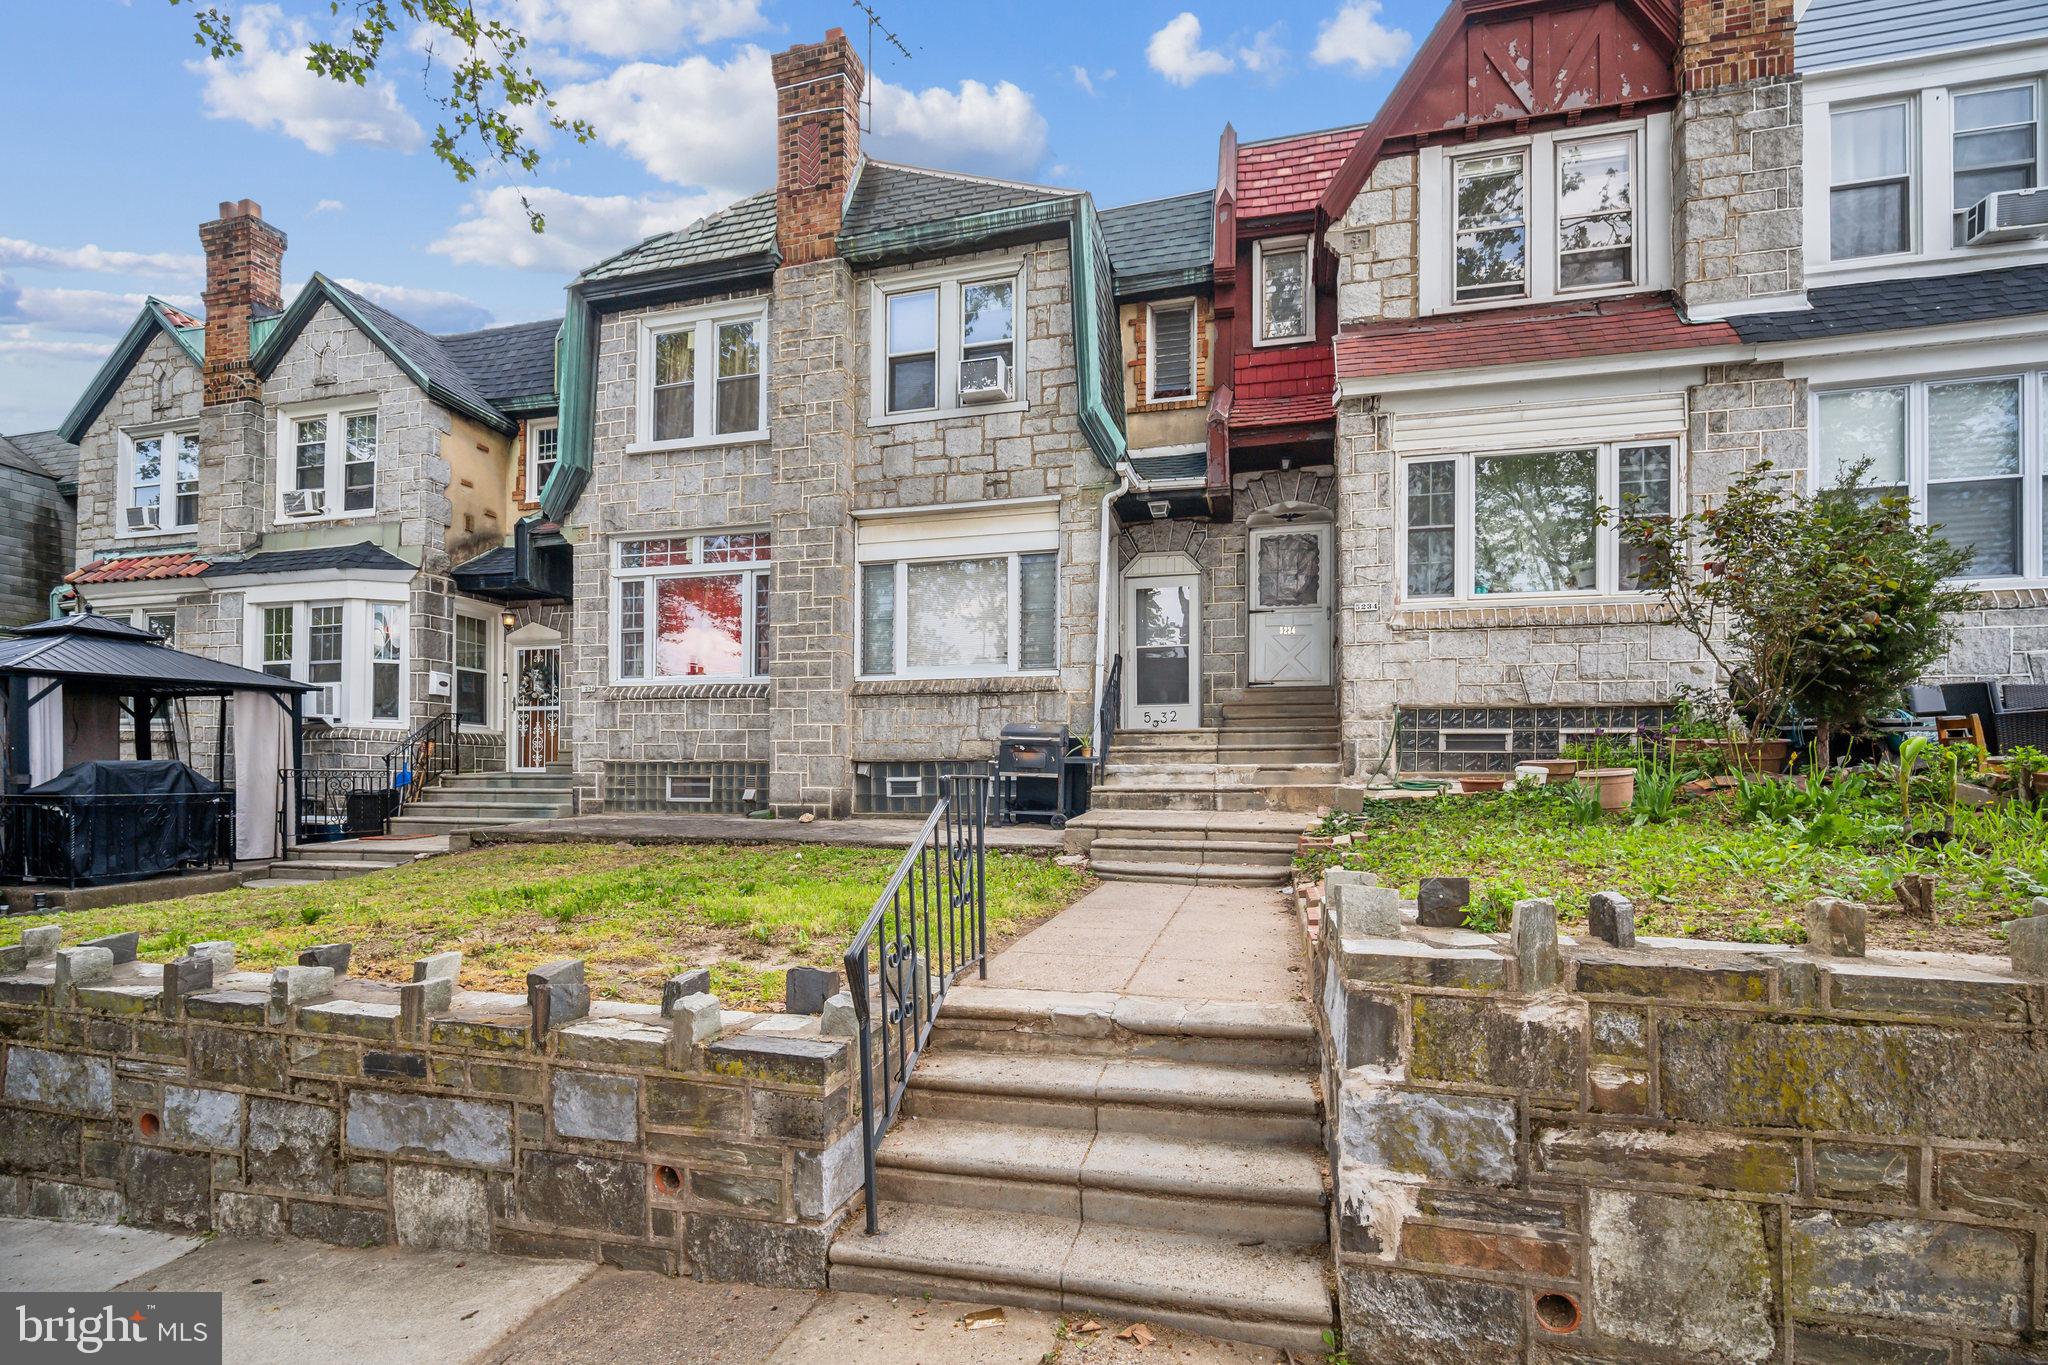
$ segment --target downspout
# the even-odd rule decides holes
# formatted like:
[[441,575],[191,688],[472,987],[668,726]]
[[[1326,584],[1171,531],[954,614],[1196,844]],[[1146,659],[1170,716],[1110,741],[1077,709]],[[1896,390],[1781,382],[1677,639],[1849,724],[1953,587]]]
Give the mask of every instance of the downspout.
[[1111,529],[1114,502],[1131,490],[1134,476],[1131,465],[1126,459],[1116,465],[1119,481],[1104,494],[1100,506],[1100,546],[1099,550],[1097,635],[1094,668],[1094,700],[1090,715],[1091,745],[1100,745],[1099,729],[1106,686],[1110,613],[1110,596],[1114,575],[1111,569],[1112,536]]

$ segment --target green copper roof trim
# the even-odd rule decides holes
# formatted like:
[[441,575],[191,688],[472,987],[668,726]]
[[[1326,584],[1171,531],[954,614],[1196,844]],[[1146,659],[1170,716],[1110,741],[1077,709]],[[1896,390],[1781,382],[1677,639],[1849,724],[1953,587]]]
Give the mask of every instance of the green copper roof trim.
[[452,392],[429,377],[418,363],[356,308],[349,299],[321,273],[316,271],[288,309],[277,319],[271,333],[251,357],[251,368],[259,378],[267,378],[323,302],[330,303],[370,339],[423,391],[436,402],[471,417],[489,427],[508,434],[516,430],[516,424],[503,413]]
[[1079,421],[1085,438],[1104,465],[1114,470],[1128,453],[1122,397],[1121,328],[1108,250],[1092,200],[1083,196],[1071,220],[1069,238],[1074,345],[1079,393]]
[[260,350],[277,328],[282,314],[252,320],[250,328],[250,343],[252,355]]
[[203,364],[205,333],[204,324],[192,327],[172,327],[172,335],[193,359],[195,363]]
[[74,445],[79,444],[87,430],[109,402],[130,370],[159,330],[170,336],[184,355],[196,366],[203,366],[202,350],[183,332],[194,329],[182,329],[171,321],[168,305],[153,296],[148,298],[132,324],[115,347],[57,430],[62,439]]
[[852,265],[864,267],[895,260],[979,249],[1036,236],[1050,235],[1072,220],[1085,197],[1077,194],[905,227],[858,234],[841,234],[838,240],[839,253]]

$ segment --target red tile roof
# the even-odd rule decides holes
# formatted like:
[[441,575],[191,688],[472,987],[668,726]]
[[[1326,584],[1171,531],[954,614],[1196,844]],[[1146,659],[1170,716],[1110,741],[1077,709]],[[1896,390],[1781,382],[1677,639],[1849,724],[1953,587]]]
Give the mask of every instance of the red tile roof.
[[1237,216],[1240,222],[1314,209],[1323,190],[1364,131],[1362,127],[1308,133],[1239,147],[1237,170]]
[[191,552],[176,552],[167,554],[130,556],[96,560],[70,573],[63,581],[76,584],[109,583],[196,577],[205,572],[210,562]]
[[1229,420],[1231,429],[1240,429],[1332,421],[1335,383],[1332,350],[1326,343],[1272,348],[1255,348],[1235,354],[1233,368],[1233,403]]
[[1667,351],[1740,344],[1735,330],[1725,323],[1688,324],[1667,295],[1655,294],[1560,304],[1549,304],[1363,325],[1340,331],[1335,344],[1336,373],[1346,379],[1441,371],[1466,370],[1644,352]]

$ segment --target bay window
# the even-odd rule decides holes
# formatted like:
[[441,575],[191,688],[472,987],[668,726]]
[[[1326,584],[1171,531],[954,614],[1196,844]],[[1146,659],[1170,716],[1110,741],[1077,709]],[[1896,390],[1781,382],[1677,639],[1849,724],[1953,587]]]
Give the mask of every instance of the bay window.
[[876,282],[872,297],[873,421],[891,422],[983,409],[990,403],[1022,405],[1023,350],[1018,329],[1024,286],[1021,264],[1002,262],[940,273],[924,272]]
[[196,529],[198,518],[199,486],[199,438],[195,431],[177,431],[124,436],[123,482],[125,493],[121,515],[115,529],[118,534],[143,534]]
[[1601,508],[1612,508],[1622,517],[1670,517],[1677,497],[1675,445],[1668,441],[1641,441],[1559,449],[1409,458],[1403,461],[1399,499],[1401,578],[1407,599],[1536,598],[1638,592],[1650,587],[1639,550]]
[[459,724],[482,727],[489,724],[490,660],[491,621],[457,612],[454,618],[454,695],[456,719]]
[[1272,344],[1308,340],[1312,333],[1312,303],[1309,286],[1309,242],[1302,238],[1257,242],[1254,246],[1255,283],[1254,300],[1257,313],[1256,344]]
[[337,601],[265,600],[249,604],[245,627],[250,662],[266,673],[311,684],[319,690],[307,695],[301,705],[305,715],[348,725],[389,725],[404,721],[405,686],[403,678],[407,609],[403,604],[344,597]]
[[378,721],[395,721],[400,717],[403,661],[402,609],[390,604],[374,603],[370,607],[371,671],[370,719]]
[[1903,100],[1832,111],[1830,118],[1830,258],[1836,260],[1904,253],[1912,249],[1912,106]]
[[284,414],[278,440],[287,465],[279,482],[278,517],[293,520],[375,512],[379,430],[376,411],[319,410]]
[[621,541],[614,547],[614,677],[621,682],[671,682],[741,680],[766,676],[768,652],[769,535],[763,531],[732,531]]
[[649,317],[641,321],[635,450],[766,438],[766,307],[756,300],[739,304]]
[[2048,505],[2040,420],[2042,386],[2048,376],[2033,373],[1893,383],[1818,393],[1814,396],[1814,475],[1817,486],[1830,486],[1857,463],[1869,462],[1868,484],[1912,497],[1915,519],[1935,527],[1941,537],[1971,552],[1966,574],[1972,580],[2048,580],[2043,521]]

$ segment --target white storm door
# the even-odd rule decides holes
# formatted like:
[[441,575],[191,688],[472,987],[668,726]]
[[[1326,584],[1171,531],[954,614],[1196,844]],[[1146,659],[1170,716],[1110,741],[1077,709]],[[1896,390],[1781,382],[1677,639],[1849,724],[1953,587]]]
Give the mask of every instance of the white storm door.
[[1200,579],[1194,575],[1136,578],[1127,580],[1124,617],[1129,669],[1123,681],[1127,725],[1149,729],[1191,729],[1200,726],[1200,702],[1198,686]]
[[560,650],[558,646],[519,646],[515,651],[512,682],[514,725],[514,740],[507,767],[520,771],[540,771],[556,761],[559,753],[560,705]]
[[1324,525],[1267,527],[1253,530],[1250,537],[1250,681],[1255,684],[1325,685],[1330,681],[1331,643],[1328,576],[1331,527]]

